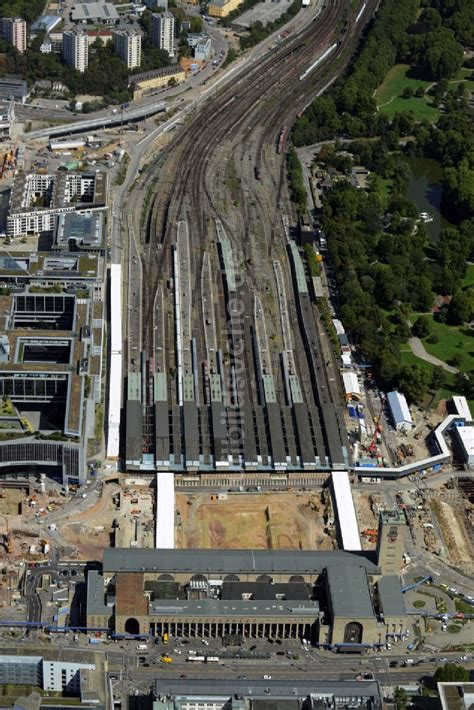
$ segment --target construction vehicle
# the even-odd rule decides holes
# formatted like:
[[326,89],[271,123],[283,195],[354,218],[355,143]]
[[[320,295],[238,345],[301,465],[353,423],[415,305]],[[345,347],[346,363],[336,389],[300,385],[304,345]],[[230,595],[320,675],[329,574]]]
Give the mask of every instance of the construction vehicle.
[[4,538],[5,548],[5,549],[8,554],[12,554],[13,552],[13,543],[11,531],[10,531],[7,517],[5,517],[6,523],[6,533]]
[[364,536],[369,537],[375,537],[379,534],[378,533],[377,529],[364,529],[361,534]]
[[374,421],[375,425],[375,429],[374,434],[368,448],[368,452],[373,455],[376,451],[377,445],[377,438],[383,430],[381,424],[381,420],[383,413],[385,400],[383,398],[381,401],[381,407],[378,415]]

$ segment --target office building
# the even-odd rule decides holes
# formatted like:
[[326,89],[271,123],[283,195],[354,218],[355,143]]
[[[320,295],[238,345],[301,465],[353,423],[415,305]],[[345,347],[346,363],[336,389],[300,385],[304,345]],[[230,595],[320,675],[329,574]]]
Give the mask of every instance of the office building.
[[175,17],[169,12],[167,11],[159,14],[155,13],[152,16],[152,44],[160,49],[167,51],[170,56],[174,56],[175,50]]
[[27,46],[27,36],[26,21],[21,18],[2,18],[2,34],[3,38],[15,47],[19,53],[25,53]]
[[202,61],[204,62],[208,60],[211,54],[212,45],[210,37],[203,37],[194,47],[194,58],[198,61]]
[[95,670],[95,664],[75,663],[47,660],[41,656],[20,656],[5,655],[0,657],[0,684],[19,685],[28,685],[40,687],[44,690],[49,691],[61,692],[65,691],[74,695],[78,695],[80,690],[80,680],[79,676],[81,670]]
[[206,678],[156,679],[154,686],[154,697],[153,710],[319,710],[381,710],[383,705],[381,690],[377,681],[366,681],[362,683],[353,680],[335,681],[324,681],[310,677],[302,679],[243,678],[233,679],[214,679]]
[[140,66],[141,62],[141,35],[137,32],[133,30],[125,30],[115,32],[115,52],[120,59],[126,64],[129,69],[132,69]]
[[88,65],[88,49],[89,45],[88,41],[88,37],[85,32],[73,30],[74,31],[68,31],[63,33],[63,56],[66,63],[81,73],[84,73]]

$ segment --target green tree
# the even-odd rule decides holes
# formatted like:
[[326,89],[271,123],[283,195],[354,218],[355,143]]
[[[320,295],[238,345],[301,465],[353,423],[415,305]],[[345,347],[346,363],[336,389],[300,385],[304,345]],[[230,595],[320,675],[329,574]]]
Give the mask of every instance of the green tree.
[[190,19],[190,29],[191,33],[201,33],[203,29],[203,21],[201,17],[199,16],[192,16]]
[[460,325],[471,320],[473,315],[472,299],[469,295],[459,292],[453,296],[448,308],[448,322],[454,325]]
[[454,663],[447,663],[442,666],[437,668],[434,676],[435,682],[467,682],[469,679],[469,671],[461,665]]
[[463,51],[462,47],[454,38],[452,33],[445,29],[441,29],[435,32],[429,33],[426,37],[425,68],[432,78],[436,80],[443,78],[449,79],[454,77],[458,72],[462,65],[463,59]]
[[427,390],[429,382],[429,374],[417,364],[413,366],[405,366],[401,368],[398,378],[398,387],[405,395],[410,402],[417,402],[423,399]]
[[394,700],[397,710],[405,710],[408,704],[409,697],[406,691],[402,687],[397,687],[394,692]]
[[455,353],[451,358],[449,362],[454,367],[459,368],[462,362],[462,357],[459,353]]
[[420,316],[413,325],[412,330],[414,336],[419,338],[423,338],[427,337],[430,333],[431,328],[430,327],[430,320],[426,317]]
[[446,374],[443,368],[436,365],[433,369],[431,376],[430,385],[432,389],[436,390],[443,386],[446,380]]

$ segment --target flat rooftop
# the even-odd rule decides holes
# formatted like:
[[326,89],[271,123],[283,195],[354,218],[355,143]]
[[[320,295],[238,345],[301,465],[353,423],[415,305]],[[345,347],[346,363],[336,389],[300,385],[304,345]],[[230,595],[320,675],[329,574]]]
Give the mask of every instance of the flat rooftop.
[[104,216],[102,212],[74,212],[59,215],[57,219],[57,225],[55,235],[55,242],[58,247],[69,249],[72,243],[78,248],[99,248],[103,245],[104,237],[103,233],[104,227]]
[[327,578],[329,590],[334,617],[351,618],[371,618],[375,616],[370,593],[366,568],[354,564],[336,567],[332,566],[327,568]]
[[19,171],[15,176],[10,195],[10,216],[18,214],[70,208],[71,211],[105,207],[107,195],[107,175],[103,172],[74,172],[58,171],[54,173],[27,173]]
[[75,4],[72,8],[71,15],[72,22],[81,22],[97,20],[101,20],[105,22],[114,22],[120,19],[115,7],[113,4],[105,2],[96,2],[83,2]]
[[103,559],[103,572],[133,571],[138,572],[149,571],[156,572],[172,570],[193,574],[199,572],[214,572],[229,573],[248,572],[300,574],[307,573],[312,574],[328,567],[345,569],[349,565],[361,566],[370,574],[378,573],[378,567],[364,554],[351,553],[340,550],[324,551],[247,550],[169,549],[147,549],[105,548]]
[[173,600],[161,599],[150,602],[150,614],[165,616],[220,617],[244,616],[249,617],[270,617],[275,616],[294,617],[297,624],[299,618],[309,618],[316,621],[319,611],[319,605],[317,601],[295,602],[287,601],[239,600],[207,599],[197,600]]
[[36,280],[41,280],[45,277],[51,279],[64,280],[72,280],[76,278],[87,280],[101,279],[103,275],[104,263],[103,258],[96,253],[64,252],[59,253],[47,252],[19,252],[14,252],[14,256],[0,256],[0,280],[9,277],[20,278],[27,281]]
[[378,591],[384,617],[402,617],[406,615],[406,610],[399,577],[395,575],[387,575],[381,577],[378,581]]
[[331,695],[339,697],[361,697],[381,699],[379,684],[375,681],[366,681],[362,682],[333,680],[321,681],[317,678],[299,679],[251,679],[241,680],[230,678],[220,679],[190,678],[182,679],[161,677],[155,681],[154,688],[156,697],[168,695],[174,697],[196,696],[207,697],[217,696],[226,698],[237,695],[255,698],[292,698],[297,697],[304,698],[310,695]]
[[242,595],[251,595],[251,600],[262,601],[276,600],[281,595],[285,600],[302,601],[310,599],[308,585],[302,582],[277,583],[263,582],[236,582],[224,582],[222,586],[221,597],[224,600],[237,600],[242,598]]

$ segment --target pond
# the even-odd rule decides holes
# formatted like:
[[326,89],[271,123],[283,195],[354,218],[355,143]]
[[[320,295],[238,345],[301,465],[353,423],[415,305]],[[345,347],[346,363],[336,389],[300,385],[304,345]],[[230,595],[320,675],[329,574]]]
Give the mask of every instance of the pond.
[[410,169],[410,179],[407,186],[406,195],[416,206],[419,212],[427,212],[433,219],[433,221],[425,224],[426,233],[431,240],[436,241],[439,239],[440,231],[449,224],[441,215],[440,208],[442,196],[442,187],[441,183],[442,175],[442,170],[439,164],[433,159],[415,158],[407,158],[406,162]]

